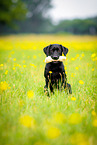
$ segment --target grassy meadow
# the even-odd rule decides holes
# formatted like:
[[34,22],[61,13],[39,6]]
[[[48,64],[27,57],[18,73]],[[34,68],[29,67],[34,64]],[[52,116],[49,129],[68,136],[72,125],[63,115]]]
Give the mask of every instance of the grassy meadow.
[[[0,36],[0,145],[97,145],[97,36],[89,36],[57,35],[36,35],[18,35]],[[55,93],[49,99],[44,93],[45,78],[44,80],[45,55],[43,52],[43,48],[48,45],[53,43],[57,43],[61,44],[69,49],[66,61],[64,63],[67,75],[68,82],[72,85],[72,95],[68,94],[64,91],[61,92],[55,89]]]

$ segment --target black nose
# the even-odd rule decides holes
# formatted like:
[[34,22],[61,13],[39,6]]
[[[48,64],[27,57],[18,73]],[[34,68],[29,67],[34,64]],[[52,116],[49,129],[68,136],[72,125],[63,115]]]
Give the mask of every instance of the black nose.
[[58,59],[58,56],[54,56],[53,59],[56,60]]

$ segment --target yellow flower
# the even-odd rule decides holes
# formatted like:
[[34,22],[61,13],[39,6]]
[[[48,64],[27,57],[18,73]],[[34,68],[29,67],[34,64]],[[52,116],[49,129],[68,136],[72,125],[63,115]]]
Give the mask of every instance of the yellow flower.
[[81,123],[82,119],[81,115],[78,113],[74,113],[70,115],[69,118],[69,123],[72,124],[77,124]]
[[17,68],[13,67],[13,71],[14,70]]
[[27,93],[27,95],[29,99],[33,98],[34,94],[35,93],[31,90],[30,89]]
[[93,53],[91,56],[91,58],[94,58],[96,55],[96,53]]
[[77,133],[73,134],[70,138],[70,142],[75,145],[90,145],[89,141],[86,135],[81,133]]
[[82,53],[81,56],[84,57],[84,53]]
[[53,122],[57,124],[61,124],[65,122],[66,118],[65,115],[59,112],[60,113],[55,114],[53,118]]
[[80,69],[78,68],[80,67],[75,67],[76,70]]
[[92,71],[94,71],[94,68],[92,68]]
[[33,58],[36,59],[36,55],[34,55]]
[[25,60],[23,60],[23,63],[25,63]]
[[74,101],[77,99],[75,97],[71,97],[71,100]]
[[16,58],[14,58],[13,61],[16,61]]
[[71,58],[72,62],[73,61],[77,58]]
[[48,129],[46,133],[47,137],[50,139],[54,139],[60,136],[61,133],[59,129],[55,127],[52,127],[48,128]]
[[32,127],[33,129],[35,126],[35,119],[31,117],[28,115],[23,115],[25,116],[21,116],[19,120],[20,123],[24,126],[30,128]]
[[93,120],[92,125],[95,127],[97,127],[97,118]]
[[0,64],[0,66],[5,66],[2,64]]
[[52,72],[53,71],[49,71],[50,75]]
[[3,91],[8,90],[6,89],[10,89],[9,88],[8,82],[7,84],[5,80],[4,82],[0,82],[0,89]]
[[81,84],[83,84],[85,83],[81,80],[79,80],[80,85]]
[[8,70],[6,70],[5,72],[6,76],[8,74]]
[[24,68],[26,68],[26,65],[23,65]]
[[33,67],[36,68],[36,65],[32,64],[29,65]]
[[73,73],[71,73],[71,77],[75,77],[75,74]]
[[93,109],[92,114],[94,116],[96,116],[96,113]]

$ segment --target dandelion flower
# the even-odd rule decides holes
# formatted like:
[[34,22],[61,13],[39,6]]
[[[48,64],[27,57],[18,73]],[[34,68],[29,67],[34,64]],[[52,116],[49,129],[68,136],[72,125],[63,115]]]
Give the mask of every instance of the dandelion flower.
[[10,89],[9,88],[8,82],[7,84],[5,80],[4,82],[0,82],[0,89],[3,91],[8,90],[6,89]]
[[97,127],[97,118],[93,120],[92,125],[95,127]]
[[85,83],[81,80],[79,80],[79,84],[83,84],[82,85]]
[[77,133],[73,134],[70,138],[70,142],[75,145],[90,145],[88,138],[85,134],[81,133]]
[[23,115],[25,116],[21,116],[19,120],[20,123],[24,126],[30,128],[32,127],[33,129],[35,126],[35,121],[33,117],[32,119],[32,117],[28,115]]
[[66,119],[65,115],[59,112],[58,113],[54,115],[53,119],[54,123],[59,124],[60,124],[64,123]]
[[36,55],[34,55],[33,58],[36,59]]
[[6,70],[5,73],[6,76],[8,74],[8,70]]
[[24,68],[26,68],[26,65],[23,65]]
[[75,67],[76,70],[80,69],[78,68],[80,67]]
[[0,66],[5,66],[2,64],[0,64]]
[[96,112],[93,110],[91,114],[94,116],[96,116]]
[[92,71],[94,71],[94,68],[92,68]]
[[91,58],[94,58],[96,55],[96,53],[93,53],[91,56]]
[[29,99],[33,98],[34,94],[35,93],[31,90],[30,89],[27,93],[27,95]]
[[16,61],[16,58],[13,58],[13,61]]
[[81,123],[82,119],[81,115],[78,113],[74,113],[70,115],[69,118],[69,123],[72,124],[77,124]]
[[50,75],[52,72],[53,71],[49,71]]
[[46,134],[49,139],[54,139],[60,136],[61,133],[59,129],[55,127],[51,127],[47,130]]
[[77,99],[75,97],[71,97],[71,100],[74,101]]

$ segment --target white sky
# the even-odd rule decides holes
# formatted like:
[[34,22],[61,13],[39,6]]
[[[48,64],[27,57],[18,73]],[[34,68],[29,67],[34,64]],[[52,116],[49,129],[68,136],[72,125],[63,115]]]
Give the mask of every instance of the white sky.
[[53,7],[49,12],[49,16],[52,18],[53,22],[58,22],[59,20],[66,19],[80,18],[84,18],[93,16],[97,16],[97,0],[52,0],[52,3]]

